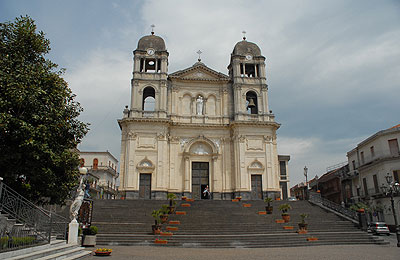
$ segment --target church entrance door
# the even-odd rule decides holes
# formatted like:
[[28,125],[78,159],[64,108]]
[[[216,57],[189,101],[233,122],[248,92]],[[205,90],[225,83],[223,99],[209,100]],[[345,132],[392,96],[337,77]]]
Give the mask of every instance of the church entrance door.
[[203,192],[207,185],[209,185],[209,163],[207,162],[192,162],[192,198],[197,199],[205,199]]
[[139,199],[151,199],[151,174],[140,174],[139,191]]
[[262,199],[262,185],[261,180],[262,182],[262,176],[260,175],[251,175],[251,199],[254,200],[258,200]]

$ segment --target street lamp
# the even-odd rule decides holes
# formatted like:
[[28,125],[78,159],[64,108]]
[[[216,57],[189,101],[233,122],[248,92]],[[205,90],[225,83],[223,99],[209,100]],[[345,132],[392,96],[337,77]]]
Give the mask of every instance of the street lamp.
[[304,175],[306,179],[306,195],[305,193],[306,197],[306,200],[308,200],[308,184],[307,175],[308,169],[305,165],[304,170]]
[[397,247],[400,247],[400,232],[398,224],[397,217],[394,205],[394,200],[393,196],[400,192],[400,184],[398,183],[392,182],[392,177],[389,172],[388,174],[387,172],[387,176],[385,176],[386,182],[387,182],[387,186],[383,184],[382,184],[381,188],[383,193],[390,196],[392,211],[395,223],[395,228],[397,240]]

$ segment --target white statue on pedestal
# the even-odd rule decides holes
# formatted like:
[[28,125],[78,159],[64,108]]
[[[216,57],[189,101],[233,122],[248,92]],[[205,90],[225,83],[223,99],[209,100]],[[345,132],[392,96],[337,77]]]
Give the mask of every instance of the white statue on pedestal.
[[203,98],[202,96],[198,96],[197,100],[196,98],[197,115],[203,115]]

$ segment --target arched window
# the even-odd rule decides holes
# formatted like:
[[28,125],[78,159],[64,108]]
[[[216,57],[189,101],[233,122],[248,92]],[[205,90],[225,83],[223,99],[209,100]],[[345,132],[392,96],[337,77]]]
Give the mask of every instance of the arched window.
[[155,111],[155,90],[151,87],[146,87],[143,92],[143,100],[142,109],[145,111]]
[[99,159],[95,158],[93,160],[93,169],[96,170],[98,169],[98,160]]
[[252,91],[250,91],[246,93],[246,107],[248,114],[258,114],[258,109],[257,94],[254,92]]

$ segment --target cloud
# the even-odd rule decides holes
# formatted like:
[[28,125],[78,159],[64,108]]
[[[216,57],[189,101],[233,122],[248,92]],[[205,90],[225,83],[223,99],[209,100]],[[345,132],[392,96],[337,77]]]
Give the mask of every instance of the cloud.
[[77,96],[77,100],[84,106],[84,111],[81,115],[81,120],[91,124],[89,133],[85,138],[80,146],[81,150],[93,150],[100,151],[111,150],[113,154],[118,158],[120,149],[120,131],[116,120],[122,117],[122,113],[124,106],[130,104],[130,79],[132,71],[132,60],[127,54],[118,50],[110,49],[100,49],[98,48],[90,52],[67,70],[65,78],[69,83],[70,88]]

